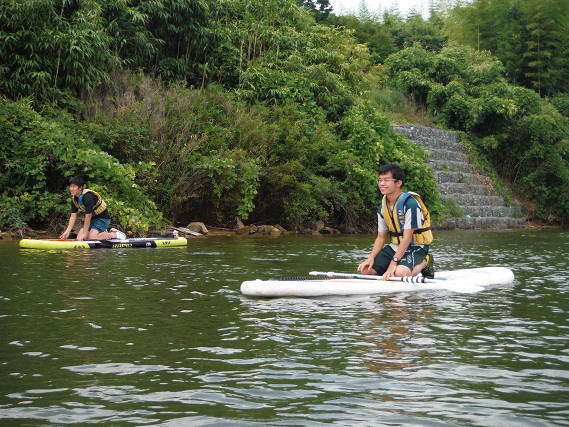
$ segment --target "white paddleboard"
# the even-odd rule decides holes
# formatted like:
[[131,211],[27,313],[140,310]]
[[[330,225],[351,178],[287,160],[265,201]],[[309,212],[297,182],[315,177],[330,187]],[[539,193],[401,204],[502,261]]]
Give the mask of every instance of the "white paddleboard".
[[436,272],[435,278],[429,280],[425,283],[409,283],[402,281],[384,281],[378,276],[369,279],[357,278],[319,278],[268,280],[258,280],[244,281],[241,285],[241,291],[245,296],[264,297],[308,297],[342,295],[364,295],[432,290],[449,290],[457,292],[470,293],[482,290],[487,286],[512,284],[515,276],[510,269],[503,267],[484,267],[478,268]]

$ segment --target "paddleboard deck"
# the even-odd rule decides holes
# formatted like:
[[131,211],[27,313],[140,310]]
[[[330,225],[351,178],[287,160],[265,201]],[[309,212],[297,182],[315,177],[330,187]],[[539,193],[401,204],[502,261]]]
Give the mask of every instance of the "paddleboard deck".
[[260,297],[309,297],[343,295],[364,295],[422,291],[429,290],[450,290],[467,293],[480,291],[486,287],[496,285],[506,285],[512,283],[514,279],[514,274],[510,269],[503,267],[484,267],[478,268],[436,272],[434,279],[430,279],[425,283],[410,283],[402,281],[384,281],[376,275],[369,279],[357,278],[308,278],[302,279],[258,280],[244,281],[241,285],[241,291],[245,296]]
[[173,247],[187,246],[187,239],[183,237],[147,237],[145,238],[113,239],[105,240],[88,240],[80,241],[69,239],[22,239],[19,243],[20,248],[29,249],[93,249],[104,248],[113,249],[136,248],[150,248]]

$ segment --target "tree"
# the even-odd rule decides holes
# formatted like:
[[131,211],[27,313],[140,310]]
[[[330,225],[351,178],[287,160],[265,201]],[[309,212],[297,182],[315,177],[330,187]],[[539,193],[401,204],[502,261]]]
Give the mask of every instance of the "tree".
[[442,25],[438,24],[432,19],[425,21],[420,13],[413,14],[410,14],[403,26],[401,26],[398,34],[401,40],[399,44],[402,48],[413,46],[416,43],[420,44],[424,49],[435,52],[439,52],[445,45],[447,38],[442,32]]
[[553,1],[552,8],[553,16],[556,22],[551,35],[554,41],[555,52],[551,60],[550,79],[548,90],[548,96],[561,92],[567,93],[569,85],[569,12],[567,9],[567,2],[563,0]]
[[569,25],[569,13],[566,0],[477,0],[471,3],[456,6],[445,24],[445,32],[453,42],[470,46],[480,51],[488,50],[498,57],[505,64],[508,78],[512,81],[533,89],[541,95],[550,96],[560,91],[564,91],[567,86],[569,71],[568,33]]
[[529,38],[527,42],[527,51],[523,54],[527,61],[527,66],[529,70],[525,73],[526,77],[530,79],[531,85],[540,95],[547,90],[548,82],[551,78],[551,63],[554,53],[554,44],[551,36],[555,22],[548,12],[545,2],[540,1],[529,4],[528,16],[529,20],[527,27],[529,31]]
[[475,0],[463,6],[459,5],[455,7],[446,23],[446,31],[450,38],[477,50],[488,49],[487,40],[491,41],[494,34],[491,25],[492,19],[489,19],[493,11],[491,0]]
[[196,65],[207,63],[212,53],[213,46],[209,44],[212,26],[210,11],[208,4],[205,0],[143,0],[140,4],[140,11],[148,16],[148,28],[154,38],[160,42],[161,47],[148,67],[166,80],[185,80],[190,84],[200,85],[206,71]]
[[519,0],[514,0],[504,5],[504,8],[497,18],[497,27],[499,31],[496,35],[496,49],[495,53],[502,61],[506,69],[506,74],[509,80],[514,83],[518,83],[523,81],[524,57],[527,35],[525,24],[525,17]]
[[108,34],[112,39],[112,47],[114,55],[122,58],[126,65],[135,69],[140,67],[147,68],[150,61],[154,58],[161,46],[160,40],[156,39],[151,32],[148,25],[149,15],[144,12],[144,2],[130,2],[126,0],[101,0],[102,10],[101,16],[105,19],[105,26]]
[[368,7],[366,0],[361,0],[359,1],[358,12],[358,19],[363,22],[370,21],[374,18]]
[[109,81],[109,71],[121,63],[110,51],[110,38],[104,30],[99,4],[94,1],[67,1],[60,4],[47,0],[29,1],[19,0],[8,2],[3,2],[0,11],[0,42],[3,65],[0,69],[0,93],[11,99],[19,99],[24,97],[33,96],[39,101],[66,99],[70,94],[83,96],[87,90]]
[[298,5],[304,8],[310,12],[314,17],[317,22],[325,22],[328,18],[333,9],[332,5],[331,5],[329,0],[298,0]]
[[367,45],[371,56],[371,61],[375,64],[381,63],[392,53],[396,50],[391,32],[387,30],[385,26],[378,22],[370,20],[363,22],[353,15],[345,16],[331,17],[329,21],[330,23],[353,31],[353,35],[359,43]]

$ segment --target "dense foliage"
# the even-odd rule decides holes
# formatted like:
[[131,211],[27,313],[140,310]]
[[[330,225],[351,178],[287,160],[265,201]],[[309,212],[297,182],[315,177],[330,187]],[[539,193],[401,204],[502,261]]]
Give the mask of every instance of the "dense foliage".
[[569,120],[532,90],[509,84],[504,77],[504,65],[486,52],[478,53],[466,47],[454,48],[445,48],[438,54],[434,55],[421,47],[415,46],[391,55],[384,66],[391,82],[402,90],[413,94],[418,102],[426,105],[431,113],[446,127],[466,132],[472,142],[472,147],[482,158],[484,163],[496,169],[501,177],[514,186],[517,192],[534,203],[535,215],[540,218],[564,220],[569,217]]
[[[433,0],[429,20],[416,13],[404,18],[394,11],[386,11],[378,17],[361,8],[362,16],[334,16],[328,0],[207,1],[203,0],[65,0],[6,0],[0,1],[0,175],[0,226],[20,227],[38,222],[61,221],[69,207],[66,185],[72,175],[85,175],[91,187],[104,193],[114,219],[130,230],[142,232],[164,220],[186,222],[192,220],[229,224],[238,216],[253,222],[276,222],[299,229],[321,219],[349,231],[373,229],[379,196],[375,181],[378,167],[387,162],[400,163],[409,174],[407,187],[422,194],[435,219],[444,214],[434,178],[424,163],[426,153],[392,131],[391,118],[406,95],[428,110],[442,126],[468,132],[474,150],[506,180],[536,202],[536,216],[564,221],[569,217],[567,162],[567,60],[567,11],[558,9],[559,1],[549,0],[539,7],[537,0],[477,1],[444,9]],[[475,47],[450,47],[449,40],[472,46],[474,28],[479,36]],[[493,42],[488,32],[499,28],[500,39]],[[466,37],[453,29],[463,25],[468,29]],[[481,13],[489,6],[496,14]],[[519,18],[507,22],[508,13]]]
[[66,191],[68,182],[74,176],[82,175],[91,182],[88,187],[103,194],[113,213],[123,227],[138,231],[146,231],[151,223],[161,224],[162,216],[137,182],[137,171],[147,170],[150,166],[141,162],[137,164],[122,164],[94,143],[82,125],[75,124],[70,116],[61,112],[57,118],[43,117],[33,110],[28,102],[22,101],[0,103],[0,134],[2,138],[0,149],[0,163],[2,170],[0,177],[0,223],[16,227],[23,227],[42,218],[50,218],[56,213],[69,212],[70,202]]
[[174,86],[165,88],[143,75],[131,76],[121,90],[115,89],[111,98],[121,106],[116,109],[94,104],[88,127],[95,143],[124,163],[136,165],[144,159],[151,158],[154,166],[144,175],[139,175],[139,181],[155,199],[169,218],[185,221],[197,218],[213,223],[228,223],[236,216],[255,222],[271,221],[301,229],[321,218],[348,230],[369,229],[374,221],[372,206],[378,204],[378,193],[374,190],[378,164],[396,160],[410,170],[409,185],[426,194],[426,199],[433,207],[434,215],[439,215],[441,209],[435,185],[424,162],[425,153],[393,131],[387,116],[375,110],[372,100],[358,99],[347,111],[338,125],[342,130],[339,136],[321,112],[319,117],[302,109],[292,100],[275,103],[248,103],[214,84],[201,91]]
[[446,32],[451,39],[471,47],[480,52],[487,50],[497,57],[505,66],[505,75],[510,82],[533,89],[542,96],[552,96],[560,92],[566,91],[569,83],[569,10],[567,0],[477,0],[456,8],[445,23]]

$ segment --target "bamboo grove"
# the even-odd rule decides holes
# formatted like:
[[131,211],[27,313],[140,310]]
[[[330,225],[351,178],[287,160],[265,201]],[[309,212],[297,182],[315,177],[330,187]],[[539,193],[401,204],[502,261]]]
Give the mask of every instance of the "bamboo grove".
[[0,2],[0,227],[57,226],[68,211],[67,183],[72,176],[83,175],[91,188],[104,193],[116,222],[137,234],[167,222],[201,221],[228,226],[237,217],[255,223],[277,223],[297,230],[321,220],[348,232],[373,230],[379,196],[375,182],[378,166],[388,162],[400,163],[408,173],[407,187],[422,194],[436,221],[449,213],[442,203],[423,151],[392,131],[393,123],[412,122],[433,125],[461,132],[465,144],[502,190],[524,202],[526,216],[564,224],[569,217],[569,34],[568,0],[488,0],[467,2],[429,1],[429,18],[413,11],[404,17],[396,10],[370,11],[363,0],[356,14],[334,15],[328,0],[217,0],[21,0]]

